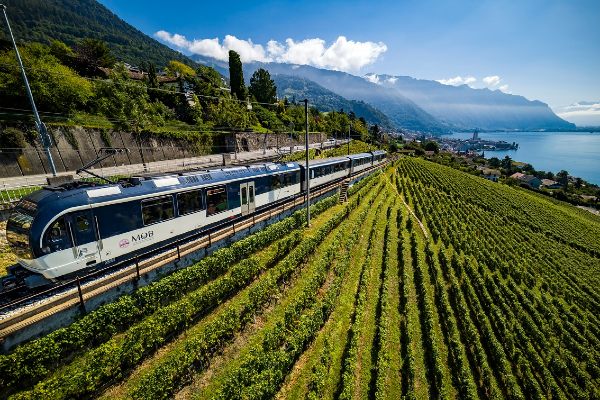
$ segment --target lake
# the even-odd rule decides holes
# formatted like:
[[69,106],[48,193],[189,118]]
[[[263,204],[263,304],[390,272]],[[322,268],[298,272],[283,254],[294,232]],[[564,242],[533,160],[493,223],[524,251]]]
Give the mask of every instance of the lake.
[[[498,141],[502,140],[511,143],[516,141],[519,145],[519,150],[495,151],[485,151],[486,158],[494,157],[503,158],[508,155],[514,160],[529,163],[537,170],[551,171],[555,173],[563,169],[568,171],[570,175],[580,177],[589,182],[600,185],[600,133],[566,132],[480,132],[479,137],[483,139]],[[464,132],[446,136],[450,137],[464,139],[472,137],[472,133]]]

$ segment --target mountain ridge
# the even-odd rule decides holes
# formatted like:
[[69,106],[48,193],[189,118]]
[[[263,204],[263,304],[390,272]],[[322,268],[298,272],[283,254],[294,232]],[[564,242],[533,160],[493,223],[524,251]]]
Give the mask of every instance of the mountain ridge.
[[[75,45],[78,40],[88,37],[105,41],[117,59],[131,64],[140,66],[145,65],[149,62],[155,64],[157,68],[163,67],[171,60],[177,60],[195,66],[195,62],[180,52],[176,51],[152,38],[120,18],[106,7],[95,0],[79,0],[75,2],[70,0],[4,0],[1,2],[7,6],[7,11],[12,30],[17,42],[34,41],[48,44],[53,38],[62,41],[71,46]],[[0,39],[7,44],[9,39],[5,29],[0,29]]]

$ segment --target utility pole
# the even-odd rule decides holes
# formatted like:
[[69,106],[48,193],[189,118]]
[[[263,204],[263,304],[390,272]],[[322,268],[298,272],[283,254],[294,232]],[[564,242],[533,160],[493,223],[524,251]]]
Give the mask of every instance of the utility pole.
[[305,106],[305,146],[306,166],[305,170],[306,194],[307,198],[306,205],[307,223],[307,227],[310,227],[310,184],[309,161],[309,146],[308,142],[309,134],[308,109],[308,100],[306,99],[304,100]]
[[7,7],[3,4],[0,4],[0,8],[2,9],[6,23],[14,48],[25,86],[27,94],[29,98],[34,116],[37,129],[53,175],[56,176],[56,168],[50,151],[51,141],[45,126],[41,120],[37,110],[29,84],[17,46],[10,26],[6,11]]
[[350,155],[350,143],[351,127],[351,121],[349,121],[348,137],[347,146],[348,151],[348,155]]

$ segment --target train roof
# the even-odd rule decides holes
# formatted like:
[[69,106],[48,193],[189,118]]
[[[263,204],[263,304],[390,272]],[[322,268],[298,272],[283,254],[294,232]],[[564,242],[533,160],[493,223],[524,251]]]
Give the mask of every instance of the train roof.
[[[344,162],[348,162],[349,160],[350,159],[346,156],[341,156],[343,157],[336,157],[324,159],[318,159],[310,160],[309,163],[309,167],[311,168],[313,167],[333,164]],[[305,166],[305,161],[301,161],[298,165]]]
[[357,159],[373,157],[371,153],[357,153],[359,154],[354,154],[347,156],[348,158],[353,159]]
[[374,156],[375,155],[379,155],[386,154],[388,153],[384,150],[376,150],[372,152]]
[[140,177],[113,184],[100,184],[90,183],[68,184],[55,187],[46,187],[27,196],[23,199],[36,203],[40,209],[46,204],[56,204],[59,199],[61,209],[82,205],[102,203],[108,201],[116,201],[124,199],[135,198],[174,192],[187,189],[205,187],[243,178],[247,178],[299,170],[299,164],[294,162],[286,163],[268,163],[226,168],[187,172],[177,174]]

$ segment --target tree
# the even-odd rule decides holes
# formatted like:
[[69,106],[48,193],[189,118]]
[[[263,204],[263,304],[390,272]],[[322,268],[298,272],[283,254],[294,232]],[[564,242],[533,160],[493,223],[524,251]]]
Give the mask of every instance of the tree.
[[188,78],[192,77],[196,75],[194,69],[183,63],[175,60],[171,60],[166,67],[166,71],[168,75],[173,76],[179,76],[184,78]]
[[150,125],[163,125],[165,118],[172,117],[170,110],[161,102],[155,102],[151,103],[146,88],[143,84],[133,82],[128,77],[128,73],[123,64],[119,62],[111,72],[109,81],[101,81],[97,83],[95,88],[96,96],[95,103],[98,111],[105,115],[118,121],[115,125],[119,128],[133,131],[135,133],[139,133],[145,129]]
[[375,143],[380,141],[382,132],[377,124],[373,124],[369,129],[369,140],[371,143]]
[[492,168],[496,168],[500,167],[501,162],[500,161],[497,157],[491,157],[488,161],[489,166]]
[[507,154],[501,162],[501,167],[506,170],[507,174],[509,174],[510,176],[512,169],[512,160]]
[[244,84],[244,80],[242,67],[242,63],[240,57],[238,53],[230,49],[229,54],[229,62],[230,82],[231,92],[238,100],[242,100],[247,97],[246,88]]
[[566,170],[562,170],[556,174],[556,177],[558,181],[563,187],[566,191],[568,184],[568,173]]
[[157,88],[158,86],[158,79],[157,77],[155,65],[152,63],[150,63],[148,69],[148,86],[152,88]]
[[439,146],[437,142],[433,141],[427,141],[429,142],[425,143],[424,148],[425,151],[433,151],[437,154],[439,151]]
[[76,63],[76,56],[72,49],[67,45],[63,42],[58,40],[52,40],[50,46],[50,53],[60,61],[64,66],[74,67]]
[[[27,75],[37,107],[43,111],[50,111],[65,114],[84,107],[92,95],[92,84],[86,79],[81,78],[70,68],[61,64],[57,58],[50,53],[49,47],[38,43],[32,43],[20,48],[20,52],[24,63],[27,67]],[[16,55],[11,49],[0,53],[0,65],[15,66],[0,69],[0,105],[11,107],[30,108],[29,101],[25,95],[24,85],[20,71],[16,64]]]
[[249,93],[259,102],[272,104],[276,102],[276,87],[274,81],[272,80],[268,71],[262,68],[260,68],[254,72],[250,80]]
[[101,67],[112,68],[115,63],[115,58],[112,54],[107,44],[103,41],[97,39],[85,38],[78,43],[75,48],[78,69],[83,75],[93,76],[98,74],[98,68]]

